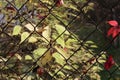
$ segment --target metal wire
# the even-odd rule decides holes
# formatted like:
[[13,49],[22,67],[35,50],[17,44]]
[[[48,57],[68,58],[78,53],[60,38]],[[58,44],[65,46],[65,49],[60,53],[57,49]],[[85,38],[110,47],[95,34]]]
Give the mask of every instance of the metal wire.
[[[107,21],[115,19],[119,22],[120,14],[115,12],[120,9],[120,0],[111,0],[116,5],[110,6],[104,6],[109,5],[109,1],[100,0],[102,1],[94,0],[66,0],[64,4],[58,2],[62,0],[22,0],[17,2],[17,0],[5,0],[0,2],[0,80],[95,80],[93,79],[100,80],[120,80],[120,76],[119,53],[120,49],[119,48],[119,34],[113,38],[107,36],[107,30],[111,27],[105,22]],[[109,55],[112,55],[115,63],[110,70],[105,70],[105,63]],[[21,31],[16,35],[12,35],[16,26],[16,25],[21,27]],[[36,42],[29,42],[31,37]],[[62,25],[62,30],[57,30],[57,27],[61,27]],[[65,17],[63,12],[59,13],[60,11],[64,11],[66,16]],[[69,43],[69,47],[67,41],[73,41]],[[58,53],[57,57],[53,56]],[[59,16],[60,13],[64,17]],[[26,27],[27,23],[30,25]],[[110,10],[113,10],[115,14]],[[111,17],[115,15],[115,18]],[[63,41],[59,40],[62,39]]]

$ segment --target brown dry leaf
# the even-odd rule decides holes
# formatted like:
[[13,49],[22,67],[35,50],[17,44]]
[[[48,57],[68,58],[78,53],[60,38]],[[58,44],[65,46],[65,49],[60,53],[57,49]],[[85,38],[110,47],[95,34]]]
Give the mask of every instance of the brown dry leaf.
[[45,29],[42,27],[40,28],[36,31],[40,34],[42,34],[42,32],[46,30],[47,29]]

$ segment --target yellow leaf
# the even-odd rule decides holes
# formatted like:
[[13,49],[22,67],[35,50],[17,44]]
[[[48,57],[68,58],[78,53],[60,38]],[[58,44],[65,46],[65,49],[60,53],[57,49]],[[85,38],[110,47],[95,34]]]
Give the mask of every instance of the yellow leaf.
[[29,1],[31,4],[33,0],[29,0]]
[[25,29],[26,28],[30,31],[32,32],[36,30],[37,32],[38,29],[34,23],[29,24],[31,23],[29,23],[25,25]]
[[43,40],[48,43],[49,43],[51,38],[50,39],[51,33],[51,27],[49,26],[44,27],[45,30],[42,32],[42,36],[45,38]]
[[37,63],[40,67],[43,66],[44,66],[49,62],[50,62],[52,58],[51,49],[47,51],[42,58],[39,59]]
[[20,60],[22,60],[22,57],[17,53],[14,55]]

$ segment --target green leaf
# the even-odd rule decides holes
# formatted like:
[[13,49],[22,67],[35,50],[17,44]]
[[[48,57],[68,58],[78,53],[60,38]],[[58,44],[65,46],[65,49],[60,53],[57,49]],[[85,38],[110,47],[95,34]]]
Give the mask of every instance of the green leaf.
[[[64,32],[64,34],[69,34],[69,32],[67,31],[64,26],[58,24],[55,25],[55,28],[57,31],[60,34]],[[66,30],[66,31],[65,30]],[[64,31],[65,31],[65,32]]]
[[61,65],[64,65],[65,63],[64,59],[57,51],[55,54],[54,52],[52,56],[56,59],[54,60]]
[[48,49],[44,48],[37,48],[37,49],[33,51],[33,54],[36,59],[43,54],[44,54],[44,52]]
[[98,66],[93,66],[92,69],[94,71],[98,71],[102,70],[102,68]]
[[13,31],[12,35],[16,35],[20,34],[22,27],[20,25],[16,25],[13,30]]
[[30,55],[26,55],[25,58],[25,60],[32,60],[32,57]]
[[2,8],[6,6],[7,4],[7,2],[3,0],[1,0],[0,3],[0,8]]
[[26,79],[27,80],[32,80],[33,75],[32,77],[32,75],[28,75]]
[[66,75],[61,71],[60,70],[57,74],[61,76],[62,77]]
[[98,48],[97,44],[96,46],[95,43],[92,41],[86,41],[85,45],[90,47],[93,48]]
[[73,68],[68,65],[67,64],[64,68],[68,70],[72,70]]
[[76,9],[78,8],[73,5],[71,5],[68,7],[74,10],[78,11],[80,10]]
[[60,54],[64,56],[64,58],[68,59],[70,55],[65,51],[64,52],[63,48],[55,46],[55,48],[59,53]]
[[74,68],[78,69],[80,67],[76,64],[72,64]]
[[94,45],[89,46],[92,48],[98,48],[98,46]]
[[[63,37],[59,37],[56,41],[58,45],[59,43],[64,49],[65,45],[65,42]],[[55,39],[57,38],[57,35],[54,34],[52,37]]]
[[94,42],[92,41],[86,41],[87,44],[94,44]]
[[57,75],[62,77],[66,75],[61,71],[58,71],[56,68],[55,73],[57,73]]
[[76,39],[68,39],[66,42],[67,45],[69,45],[74,42],[78,42],[77,41]]
[[37,42],[37,39],[35,37],[31,36],[28,41],[28,42],[33,43]]
[[64,49],[65,45],[65,42],[63,38],[60,37],[56,40],[58,44],[60,44]]
[[21,42],[19,43],[22,43],[30,34],[27,32],[23,32],[21,35]]
[[21,8],[24,3],[26,0],[15,0],[15,4],[17,9]]

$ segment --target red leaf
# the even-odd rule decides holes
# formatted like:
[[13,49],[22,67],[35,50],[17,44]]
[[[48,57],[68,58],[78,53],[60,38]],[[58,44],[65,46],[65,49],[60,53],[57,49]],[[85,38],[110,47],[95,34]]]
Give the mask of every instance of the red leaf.
[[108,70],[115,64],[115,61],[114,61],[112,56],[109,56],[107,60],[104,65],[104,67],[107,71]]
[[118,22],[116,20],[112,20],[107,22],[109,23],[108,24],[114,27],[118,26]]
[[63,48],[66,53],[67,51],[69,50],[65,47]]
[[42,19],[46,17],[47,16],[43,16],[39,14],[35,15],[40,19]]
[[118,32],[120,32],[120,27],[119,25]]
[[91,58],[88,62],[91,64],[94,62],[95,58]]
[[108,37],[113,34],[114,30],[114,27],[112,27],[108,30],[107,35]]
[[15,11],[14,7],[6,7],[8,11],[9,10]]
[[57,5],[58,7],[64,5],[64,1],[62,0],[58,0],[57,3]]
[[44,68],[38,68],[37,70],[37,74],[40,76],[44,74]]
[[114,29],[112,36],[114,38],[119,34],[118,29]]

